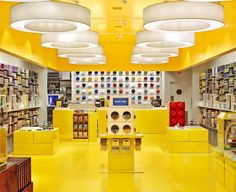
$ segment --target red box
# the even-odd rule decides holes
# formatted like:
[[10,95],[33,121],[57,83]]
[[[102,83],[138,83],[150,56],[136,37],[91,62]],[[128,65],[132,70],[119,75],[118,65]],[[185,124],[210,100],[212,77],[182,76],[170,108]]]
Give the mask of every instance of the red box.
[[185,115],[185,102],[170,102],[169,105],[169,126],[174,126],[178,124],[181,126],[185,126],[185,120],[186,122]]

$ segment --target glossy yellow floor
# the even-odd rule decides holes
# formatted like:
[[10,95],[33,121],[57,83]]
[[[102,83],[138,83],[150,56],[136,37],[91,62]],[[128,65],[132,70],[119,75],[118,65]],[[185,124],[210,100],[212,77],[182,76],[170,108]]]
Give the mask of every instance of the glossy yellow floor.
[[60,148],[56,155],[52,156],[32,156],[32,165],[34,188],[34,192],[223,192],[223,190],[215,181],[215,161],[213,153],[202,155],[191,154],[187,155],[171,155],[166,152],[165,135],[145,135],[143,143],[142,151],[136,153],[136,160],[137,170],[145,172],[132,174],[124,173],[100,173],[107,167],[106,152],[100,152],[99,143],[90,143],[64,142],[60,144]]

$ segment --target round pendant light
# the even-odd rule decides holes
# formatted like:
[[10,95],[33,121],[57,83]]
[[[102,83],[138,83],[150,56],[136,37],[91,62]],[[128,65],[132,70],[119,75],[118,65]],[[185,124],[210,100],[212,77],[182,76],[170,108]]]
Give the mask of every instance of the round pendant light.
[[133,54],[134,56],[141,57],[153,58],[166,57],[171,57],[178,56],[179,52],[179,50],[175,48],[167,48],[163,49],[157,48],[141,47],[134,47]]
[[162,64],[167,63],[169,62],[169,58],[168,57],[152,58],[145,58],[134,56],[132,56],[131,59],[131,63],[136,64]]
[[104,55],[103,57],[87,58],[69,58],[69,63],[72,64],[105,64],[106,62],[106,58]]
[[217,2],[226,1],[230,1],[228,0],[185,0],[185,1],[198,2]]
[[141,31],[142,32],[138,32],[136,36],[136,43],[138,47],[143,47],[162,48],[181,48],[193,46],[195,41],[195,37],[194,33],[185,33],[161,32]]
[[50,0],[2,0],[0,1],[9,2],[37,2],[48,1]]
[[99,38],[97,33],[96,32],[88,31],[83,31],[85,32],[71,33],[50,33],[42,34],[41,40],[42,46],[50,48],[64,49],[75,49],[84,48],[97,47],[98,45]]
[[195,32],[213,30],[222,27],[224,24],[224,10],[223,6],[218,4],[212,3],[200,2],[196,2],[181,1],[177,2],[169,2],[152,5],[144,9],[144,28],[151,31],[161,31],[184,32]]
[[92,48],[78,49],[59,49],[58,52],[59,57],[68,58],[90,58],[103,57],[103,49],[100,47],[96,47]]
[[11,27],[17,30],[28,32],[41,33],[61,32],[65,32],[84,31],[89,30],[90,26],[90,13],[89,9],[81,6],[68,3],[58,2],[53,2],[49,1],[47,2],[35,2],[23,3],[12,6],[11,9],[10,19]]

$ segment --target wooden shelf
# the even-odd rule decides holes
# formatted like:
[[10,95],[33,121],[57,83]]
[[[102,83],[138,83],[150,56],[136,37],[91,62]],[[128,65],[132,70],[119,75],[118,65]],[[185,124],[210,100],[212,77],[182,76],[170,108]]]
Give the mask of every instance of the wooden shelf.
[[236,112],[232,110],[223,109],[211,107],[202,106],[198,105],[199,108],[204,108],[216,110],[223,111],[232,112]]

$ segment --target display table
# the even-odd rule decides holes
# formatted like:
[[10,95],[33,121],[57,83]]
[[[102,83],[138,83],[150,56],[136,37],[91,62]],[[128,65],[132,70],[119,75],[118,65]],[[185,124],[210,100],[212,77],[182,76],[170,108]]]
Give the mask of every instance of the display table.
[[113,172],[134,172],[134,153],[135,149],[137,150],[141,150],[141,140],[143,136],[142,134],[138,133],[137,134],[131,135],[113,135],[101,134],[100,137],[101,141],[101,145],[104,145],[104,140],[107,141],[105,145],[107,145],[108,153],[108,171]]
[[[74,110],[66,108],[55,108],[53,111],[53,127],[57,127],[59,130],[59,134],[60,140],[67,141],[72,141],[74,137],[74,119],[74,114],[75,114]],[[75,139],[73,140],[83,141],[96,142],[97,140],[97,112],[89,111],[88,113],[87,111],[88,117],[88,125],[87,130],[88,128],[88,139]]]
[[43,130],[37,131],[35,127],[24,127],[14,132],[14,154],[17,155],[52,155],[57,151],[59,144],[59,132],[57,128],[56,128],[52,130]]
[[136,130],[141,132],[144,133],[149,133],[154,134],[152,133],[161,134],[165,134],[166,132],[166,127],[169,126],[169,112],[167,108],[157,108],[153,109],[135,109],[135,117],[136,115],[135,122]]
[[168,139],[168,148],[170,153],[207,153],[209,152],[208,141],[208,131],[205,129],[201,127],[195,127],[197,126],[189,127],[191,126],[187,126],[183,128],[168,127],[167,129]]

